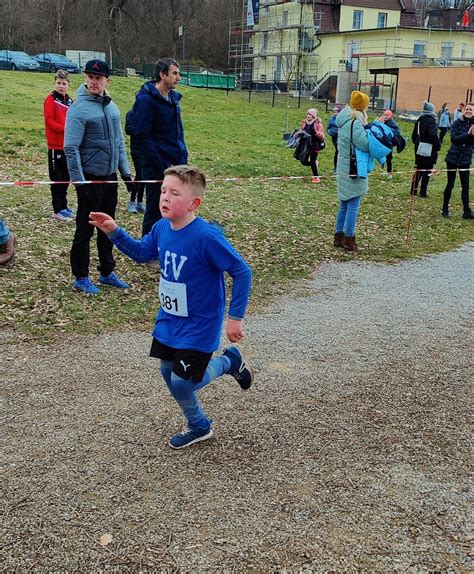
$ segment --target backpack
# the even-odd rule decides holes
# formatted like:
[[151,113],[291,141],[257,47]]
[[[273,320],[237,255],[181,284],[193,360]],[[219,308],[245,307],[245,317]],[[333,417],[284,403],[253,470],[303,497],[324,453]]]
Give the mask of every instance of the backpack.
[[135,135],[134,114],[133,108],[127,112],[125,119],[125,133],[130,136],[131,136]]

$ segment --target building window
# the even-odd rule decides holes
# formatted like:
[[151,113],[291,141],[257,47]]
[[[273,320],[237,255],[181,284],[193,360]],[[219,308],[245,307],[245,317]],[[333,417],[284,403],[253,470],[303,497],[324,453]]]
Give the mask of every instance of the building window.
[[263,37],[263,41],[262,50],[265,54],[267,52],[268,48],[268,32],[264,32]]
[[282,21],[283,26],[287,26],[288,24],[288,11],[283,11],[283,23]]
[[465,59],[466,55],[466,44],[464,43],[461,44],[461,48],[460,57],[463,59]]
[[447,66],[450,62],[452,57],[453,43],[451,42],[442,42],[441,45],[441,58],[444,62]]
[[377,24],[377,28],[386,28],[387,26],[387,20],[388,16],[387,13],[378,13]]
[[353,29],[356,30],[362,29],[363,23],[363,11],[359,10],[354,10],[353,15]]
[[415,42],[414,44],[413,55],[413,63],[423,63],[426,53],[425,55],[426,46],[426,42]]

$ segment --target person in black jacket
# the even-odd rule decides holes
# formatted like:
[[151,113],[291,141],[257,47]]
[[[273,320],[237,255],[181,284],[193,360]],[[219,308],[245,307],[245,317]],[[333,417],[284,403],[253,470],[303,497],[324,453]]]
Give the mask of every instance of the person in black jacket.
[[[415,124],[412,134],[412,141],[415,147],[415,173],[412,182],[411,195],[417,195],[418,189],[420,183],[420,197],[427,198],[427,191],[431,170],[436,163],[438,158],[438,152],[441,146],[438,135],[437,118],[434,105],[424,100],[422,112]],[[432,145],[431,155],[427,157],[417,153],[420,142]]]
[[451,145],[446,156],[447,174],[447,183],[444,194],[442,217],[450,217],[449,208],[449,204],[456,177],[457,170],[459,170],[459,176],[461,183],[461,197],[463,205],[463,219],[473,219],[473,213],[470,208],[469,201],[470,167],[472,163],[472,157],[474,141],[474,103],[467,103],[463,113],[460,118],[454,121],[451,127]]

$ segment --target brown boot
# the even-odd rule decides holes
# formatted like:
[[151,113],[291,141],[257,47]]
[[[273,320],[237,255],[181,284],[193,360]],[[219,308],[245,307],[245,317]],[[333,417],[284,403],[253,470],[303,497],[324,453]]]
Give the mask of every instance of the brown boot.
[[0,244],[0,265],[3,266],[7,264],[14,256],[16,243],[16,238],[12,232],[10,232],[9,238],[6,243]]
[[337,247],[343,247],[343,242],[344,234],[341,232],[336,232],[334,235],[334,246]]
[[343,246],[346,250],[354,252],[358,252],[358,247],[355,240],[355,236],[352,237],[344,236],[343,241]]

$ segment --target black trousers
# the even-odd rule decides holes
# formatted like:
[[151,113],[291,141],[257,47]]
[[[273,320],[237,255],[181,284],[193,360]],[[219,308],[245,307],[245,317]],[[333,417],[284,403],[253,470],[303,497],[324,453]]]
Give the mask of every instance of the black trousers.
[[318,176],[317,160],[318,154],[317,152],[311,152],[308,159],[301,163],[306,166],[311,166],[312,174],[314,176]]
[[[437,154],[433,157],[426,157],[415,155],[415,165],[416,171],[412,181],[412,188],[411,193],[416,195],[418,190],[418,186],[420,186],[420,197],[426,197],[428,185],[430,180],[431,170],[437,161]],[[417,171],[419,170],[425,170],[423,171]]]
[[[64,181],[69,182],[70,178],[67,166],[66,158],[63,150],[54,150],[48,149],[48,164],[49,176],[51,181]],[[67,208],[67,191],[69,183],[60,184],[51,184],[51,189],[52,203],[54,214]]]
[[448,128],[446,127],[440,127],[439,130],[439,137],[440,143],[442,143],[445,136],[448,130]]
[[334,169],[338,168],[337,167],[338,151],[338,137],[336,136],[331,136],[332,142],[335,149],[334,158]]
[[392,173],[392,168],[393,152],[390,152],[386,157],[387,173]]
[[[135,180],[141,180],[145,178],[143,178],[141,161],[141,156],[139,153],[132,151],[131,154],[135,170]],[[131,194],[130,201],[134,202],[135,201],[142,202],[144,195],[145,184],[141,183],[135,183],[134,188]]]
[[[101,211],[115,218],[118,194],[118,184],[82,184],[76,188],[77,196],[77,205],[76,228],[70,255],[71,266],[73,275],[79,279],[89,275],[90,252],[90,241],[94,233],[94,227],[89,224],[89,212],[94,211]],[[115,260],[112,253],[113,245],[103,231],[97,229],[97,247],[99,259],[99,264],[97,268],[104,277],[108,275],[115,269]],[[85,173],[85,180],[110,180],[117,181],[117,174],[98,176]]]
[[[161,191],[161,183],[145,183],[146,205],[146,213],[145,211],[142,227],[142,237],[148,234],[155,223],[162,217],[159,206]],[[163,180],[164,175],[163,172],[147,166],[145,165],[142,170],[143,178],[148,180]]]
[[[451,195],[455,182],[457,170],[463,168],[467,169],[471,166],[459,166],[452,163],[446,162],[448,171],[447,174],[447,184],[444,191],[443,206],[443,210],[448,210]],[[459,176],[461,184],[461,196],[464,212],[469,212],[469,195],[470,171],[459,171]]]

